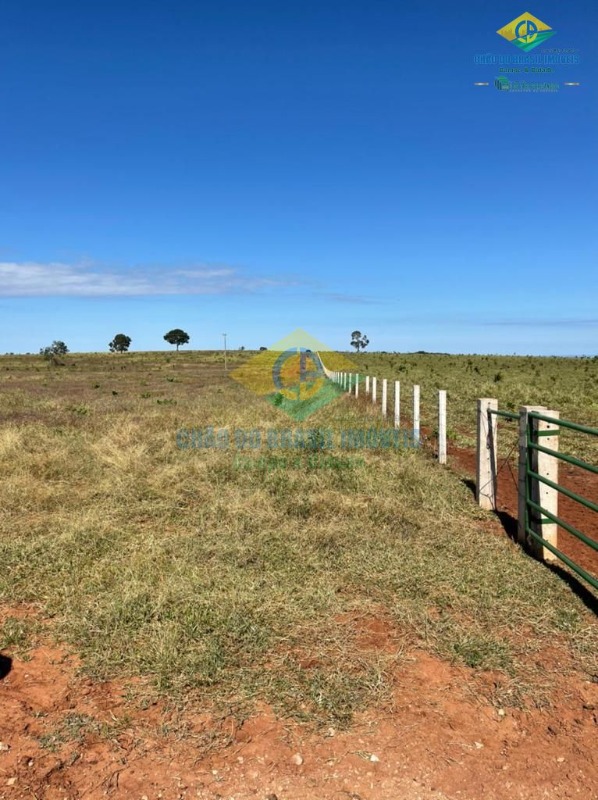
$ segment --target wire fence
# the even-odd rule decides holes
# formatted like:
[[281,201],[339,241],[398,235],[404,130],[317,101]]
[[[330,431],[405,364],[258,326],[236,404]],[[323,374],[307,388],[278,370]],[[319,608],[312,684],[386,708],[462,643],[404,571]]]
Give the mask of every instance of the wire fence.
[[420,447],[432,450],[432,441],[436,439],[436,456],[440,464],[447,464],[447,390],[438,390],[437,413],[436,419],[427,428],[434,431],[435,437],[425,433],[422,429],[420,401],[421,389],[419,385],[412,385],[412,405],[406,415],[404,399],[402,408],[401,387],[400,381],[386,378],[379,380],[377,376],[341,371],[334,371],[327,368],[319,354],[316,354],[324,375],[348,394],[356,398],[366,399],[378,408],[383,419],[393,424],[395,429],[401,428],[408,417],[410,422],[412,438]]
[[[560,418],[559,413],[539,406],[523,406],[518,413],[500,410],[496,398],[483,398],[478,401],[478,433],[476,494],[480,507],[497,510],[498,479],[508,474],[517,487],[517,539],[542,559],[549,562],[561,562],[595,590],[598,590],[598,542],[593,532],[598,535],[598,521],[594,515],[598,512],[596,498],[586,497],[587,493],[598,493],[598,481],[575,478],[582,488],[565,486],[559,478],[559,463],[563,462],[584,471],[591,476],[598,475],[598,467],[570,453],[559,451],[559,435],[562,429],[585,436],[598,437],[598,429]],[[497,457],[499,419],[510,423],[518,421],[518,434],[515,443],[500,462]],[[513,456],[517,446],[519,451],[517,474],[513,469]],[[566,513],[559,510],[559,496],[566,498],[562,505]],[[563,544],[559,545],[559,529],[563,532]]]

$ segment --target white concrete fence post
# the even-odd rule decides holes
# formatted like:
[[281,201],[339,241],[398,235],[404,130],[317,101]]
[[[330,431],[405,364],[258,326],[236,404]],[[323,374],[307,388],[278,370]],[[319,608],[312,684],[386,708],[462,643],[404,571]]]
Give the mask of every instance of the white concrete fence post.
[[365,379],[365,394],[368,395],[369,395],[370,391],[370,377],[368,374]]
[[[558,491],[532,476],[530,488],[531,499],[553,516],[558,516]],[[558,483],[558,457],[532,449],[530,456],[532,472],[556,484]],[[539,445],[551,450],[558,451],[558,435],[559,427],[558,422],[554,423],[536,419],[532,417],[531,422],[533,437]],[[531,508],[531,529],[554,547],[558,547],[558,525],[541,513]],[[530,550],[536,557],[548,562],[555,562],[559,559],[552,551],[529,535],[527,542]],[[561,417],[558,411],[551,410],[544,410],[541,415],[557,420]]]
[[349,395],[352,391],[353,383],[353,373],[350,373],[349,376],[348,389],[348,391]]
[[395,380],[394,385],[395,386],[394,393],[394,427],[399,430],[400,426],[400,382]]
[[382,384],[382,408],[381,408],[383,417],[386,417],[387,413],[387,383],[388,385],[387,379],[383,379]]
[[446,390],[439,390],[438,401],[438,460],[440,464],[446,464],[447,460],[446,411],[447,411],[446,402],[447,395]]
[[377,398],[377,378],[373,376],[372,381],[372,401],[375,405]]
[[534,406],[528,405],[520,407],[519,414],[519,457],[518,480],[518,522],[517,535],[518,541],[521,545],[525,545],[527,541],[526,523],[527,517],[527,509],[526,502],[528,453],[527,442],[528,420],[528,414],[533,411],[540,412],[546,411],[545,406]]
[[490,398],[482,398],[477,400],[477,459],[476,482],[476,498],[479,506],[486,510],[496,510],[497,443],[497,418],[495,414],[489,415],[489,410],[498,410],[498,399]]
[[356,374],[355,378],[355,397],[358,398],[359,394],[359,374]]
[[420,441],[420,385],[413,385],[413,433],[414,443],[415,441],[418,445]]

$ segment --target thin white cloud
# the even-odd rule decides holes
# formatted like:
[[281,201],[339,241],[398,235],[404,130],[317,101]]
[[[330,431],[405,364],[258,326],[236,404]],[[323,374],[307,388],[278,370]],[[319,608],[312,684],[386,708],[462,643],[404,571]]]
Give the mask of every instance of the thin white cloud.
[[0,262],[0,297],[48,297],[55,296],[109,297],[176,295],[189,294],[206,295],[244,293],[253,293],[268,289],[298,286],[301,282],[291,279],[275,279],[249,275],[237,268],[226,266],[195,266],[182,269],[160,267],[106,270],[92,264],[39,263],[33,262]]

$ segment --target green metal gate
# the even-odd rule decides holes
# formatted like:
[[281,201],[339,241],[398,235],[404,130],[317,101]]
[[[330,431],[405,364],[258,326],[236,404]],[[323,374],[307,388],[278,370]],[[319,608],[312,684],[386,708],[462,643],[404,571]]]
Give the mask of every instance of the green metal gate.
[[527,435],[525,519],[525,532],[536,542],[549,550],[575,573],[598,591],[598,577],[592,575],[541,535],[542,525],[556,523],[594,551],[598,551],[598,542],[558,516],[553,514],[534,499],[532,488],[535,481],[546,485],[594,512],[598,512],[598,504],[539,474],[533,467],[536,453],[543,453],[594,474],[598,474],[598,467],[588,463],[571,455],[559,452],[541,444],[542,437],[556,435],[554,430],[539,430],[535,421],[540,421],[588,435],[598,437],[598,429],[585,426],[565,420],[549,417],[537,412],[530,412],[528,416]]

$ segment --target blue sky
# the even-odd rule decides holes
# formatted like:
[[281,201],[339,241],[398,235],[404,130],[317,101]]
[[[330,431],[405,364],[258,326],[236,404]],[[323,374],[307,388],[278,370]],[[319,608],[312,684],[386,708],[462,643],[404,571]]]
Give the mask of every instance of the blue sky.
[[[341,0],[79,1],[3,0],[0,11],[0,352],[32,352],[58,338],[75,351],[103,350],[117,331],[132,336],[134,350],[168,349],[162,334],[174,327],[185,328],[195,349],[218,348],[226,331],[230,347],[269,345],[299,326],[336,349],[347,349],[354,328],[368,333],[372,350],[578,354],[598,352],[598,121],[596,52],[598,9],[594,2],[542,2],[537,5],[428,2],[404,9],[396,0]],[[475,53],[520,54],[495,31],[527,9],[557,31],[545,47],[576,48],[580,64],[556,67],[551,80],[581,82],[556,93],[500,93],[492,86],[498,68],[474,64]]]

